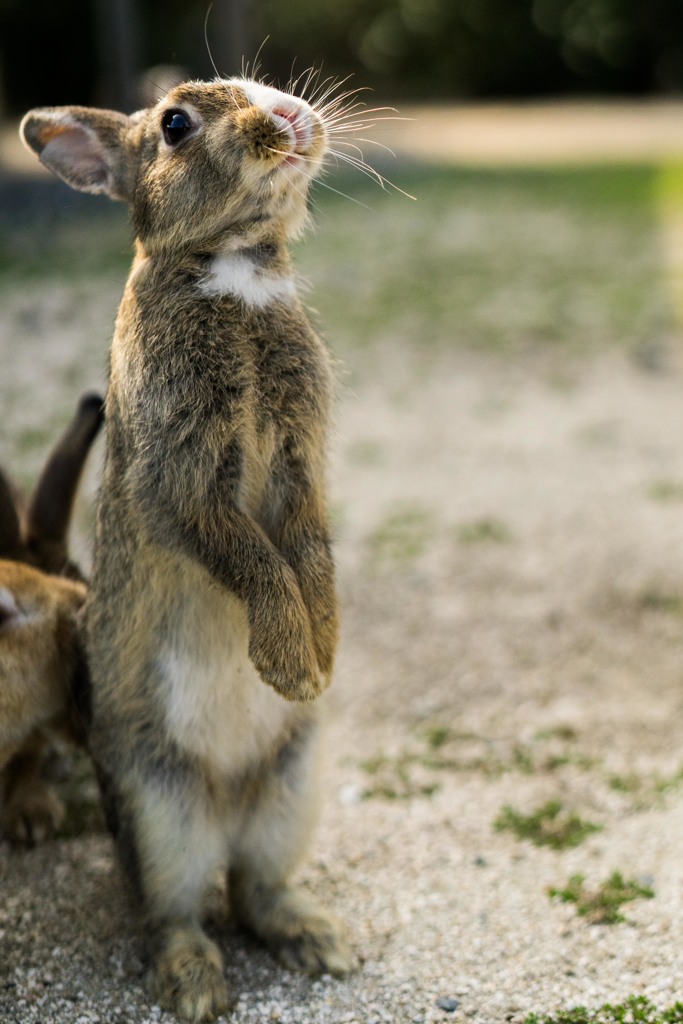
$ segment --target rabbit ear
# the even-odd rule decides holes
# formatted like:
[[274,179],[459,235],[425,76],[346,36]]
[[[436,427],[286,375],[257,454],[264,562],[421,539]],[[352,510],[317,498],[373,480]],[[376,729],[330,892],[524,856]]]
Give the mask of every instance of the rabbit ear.
[[57,573],[63,569],[67,561],[67,536],[74,498],[86,457],[103,421],[104,415],[103,399],[97,394],[88,394],[82,398],[75,416],[49,456],[29,505],[27,520],[27,546],[38,566],[45,571]]
[[20,556],[22,546],[21,541],[20,525],[12,488],[4,474],[0,470],[0,557],[13,559]]
[[36,108],[24,117],[19,130],[25,145],[36,153],[43,164],[77,190],[99,194],[105,194],[114,199],[127,199],[130,195],[131,172],[127,164],[125,137],[130,121],[124,114],[73,106],[60,108]]

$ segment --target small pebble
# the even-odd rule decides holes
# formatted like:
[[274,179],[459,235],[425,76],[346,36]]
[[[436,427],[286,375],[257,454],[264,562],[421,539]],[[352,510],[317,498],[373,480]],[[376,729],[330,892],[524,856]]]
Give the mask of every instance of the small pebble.
[[460,1005],[458,1000],[450,997],[441,997],[436,1000],[437,1007],[445,1012],[452,1013],[456,1011]]

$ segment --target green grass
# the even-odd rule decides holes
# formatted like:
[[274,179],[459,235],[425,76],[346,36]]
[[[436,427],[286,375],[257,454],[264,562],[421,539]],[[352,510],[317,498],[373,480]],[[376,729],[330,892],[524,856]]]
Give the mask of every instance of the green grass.
[[638,899],[652,899],[655,894],[651,887],[640,884],[637,880],[624,878],[620,872],[614,871],[607,880],[594,889],[586,888],[585,877],[580,874],[572,876],[564,888],[549,888],[548,893],[551,898],[557,898],[563,902],[575,904],[577,913],[591,923],[609,925],[626,922],[626,919],[621,912],[622,904]]
[[683,502],[683,481],[666,479],[662,479],[652,482],[648,489],[648,495],[654,500],[661,503],[674,503]]
[[371,563],[374,567],[385,566],[406,568],[412,565],[426,549],[433,530],[431,511],[416,504],[402,504],[389,511],[383,520],[368,537],[366,541]]
[[464,544],[499,543],[509,543],[512,539],[512,533],[506,524],[497,518],[483,518],[474,521],[460,524],[457,529],[457,539]]
[[511,831],[520,839],[531,841],[535,846],[547,846],[556,850],[573,848],[581,844],[592,834],[601,830],[601,826],[582,819],[577,815],[564,809],[560,801],[551,800],[527,816],[508,805],[503,808],[493,823],[496,831]]
[[683,1024],[683,1003],[678,1002],[668,1008],[660,1010],[644,996],[631,996],[622,1003],[616,1004],[606,1004],[594,1009],[588,1009],[584,1007],[577,1007],[548,1014],[532,1014],[525,1018],[524,1024]]
[[683,596],[673,593],[663,591],[655,587],[651,587],[640,595],[639,602],[643,610],[657,612],[678,617],[683,617]]
[[369,783],[363,793],[366,798],[407,799],[417,796],[433,795],[441,786],[441,781],[446,774],[475,773],[487,778],[495,778],[510,772],[522,775],[553,774],[570,765],[585,771],[600,770],[600,765],[583,754],[574,744],[576,733],[569,727],[559,726],[541,733],[530,742],[510,741],[496,741],[488,737],[458,730],[443,722],[420,723],[402,751],[391,756],[379,754],[360,763]]
[[306,238],[297,254],[302,270],[310,277],[325,334],[341,347],[363,348],[373,341],[390,345],[393,339],[408,339],[424,354],[458,346],[502,352],[528,351],[540,345],[550,350],[584,353],[613,344],[639,354],[665,344],[673,319],[670,297],[663,281],[659,228],[659,172],[656,166],[577,169],[500,170],[416,167],[408,173],[396,168],[396,182],[416,196],[418,202],[341,181],[366,207],[317,191],[317,231]]

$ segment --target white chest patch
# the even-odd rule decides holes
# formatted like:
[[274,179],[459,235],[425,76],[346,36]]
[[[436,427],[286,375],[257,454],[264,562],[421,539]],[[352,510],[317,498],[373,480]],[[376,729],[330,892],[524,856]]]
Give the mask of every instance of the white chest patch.
[[279,275],[265,269],[248,257],[237,253],[229,253],[213,257],[207,274],[198,285],[203,294],[210,296],[228,295],[240,299],[247,305],[262,308],[276,302],[292,302],[296,295],[296,285],[291,277]]
[[163,680],[167,728],[179,745],[202,758],[227,775],[238,774],[267,754],[283,730],[290,708],[287,702],[261,680],[248,655],[248,628],[245,610],[240,601],[231,595],[219,596],[212,590],[205,601],[193,602],[174,644],[159,660]]

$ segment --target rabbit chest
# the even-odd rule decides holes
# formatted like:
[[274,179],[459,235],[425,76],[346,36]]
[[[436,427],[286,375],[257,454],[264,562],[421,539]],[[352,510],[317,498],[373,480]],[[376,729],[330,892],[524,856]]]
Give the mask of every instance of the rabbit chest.
[[293,291],[284,295],[276,290],[267,304],[251,304],[235,294],[212,291],[214,260],[176,271],[160,284],[160,273],[139,260],[122,302],[112,354],[110,396],[126,437],[126,473],[135,473],[138,452],[144,454],[146,473],[174,475],[183,482],[182,499],[204,504],[211,500],[208,491],[219,474],[232,489],[232,498],[269,533],[276,521],[288,482],[282,472],[283,451],[308,446],[325,433],[331,392],[331,375],[328,352],[317,337],[295,295],[292,279],[284,277]]

